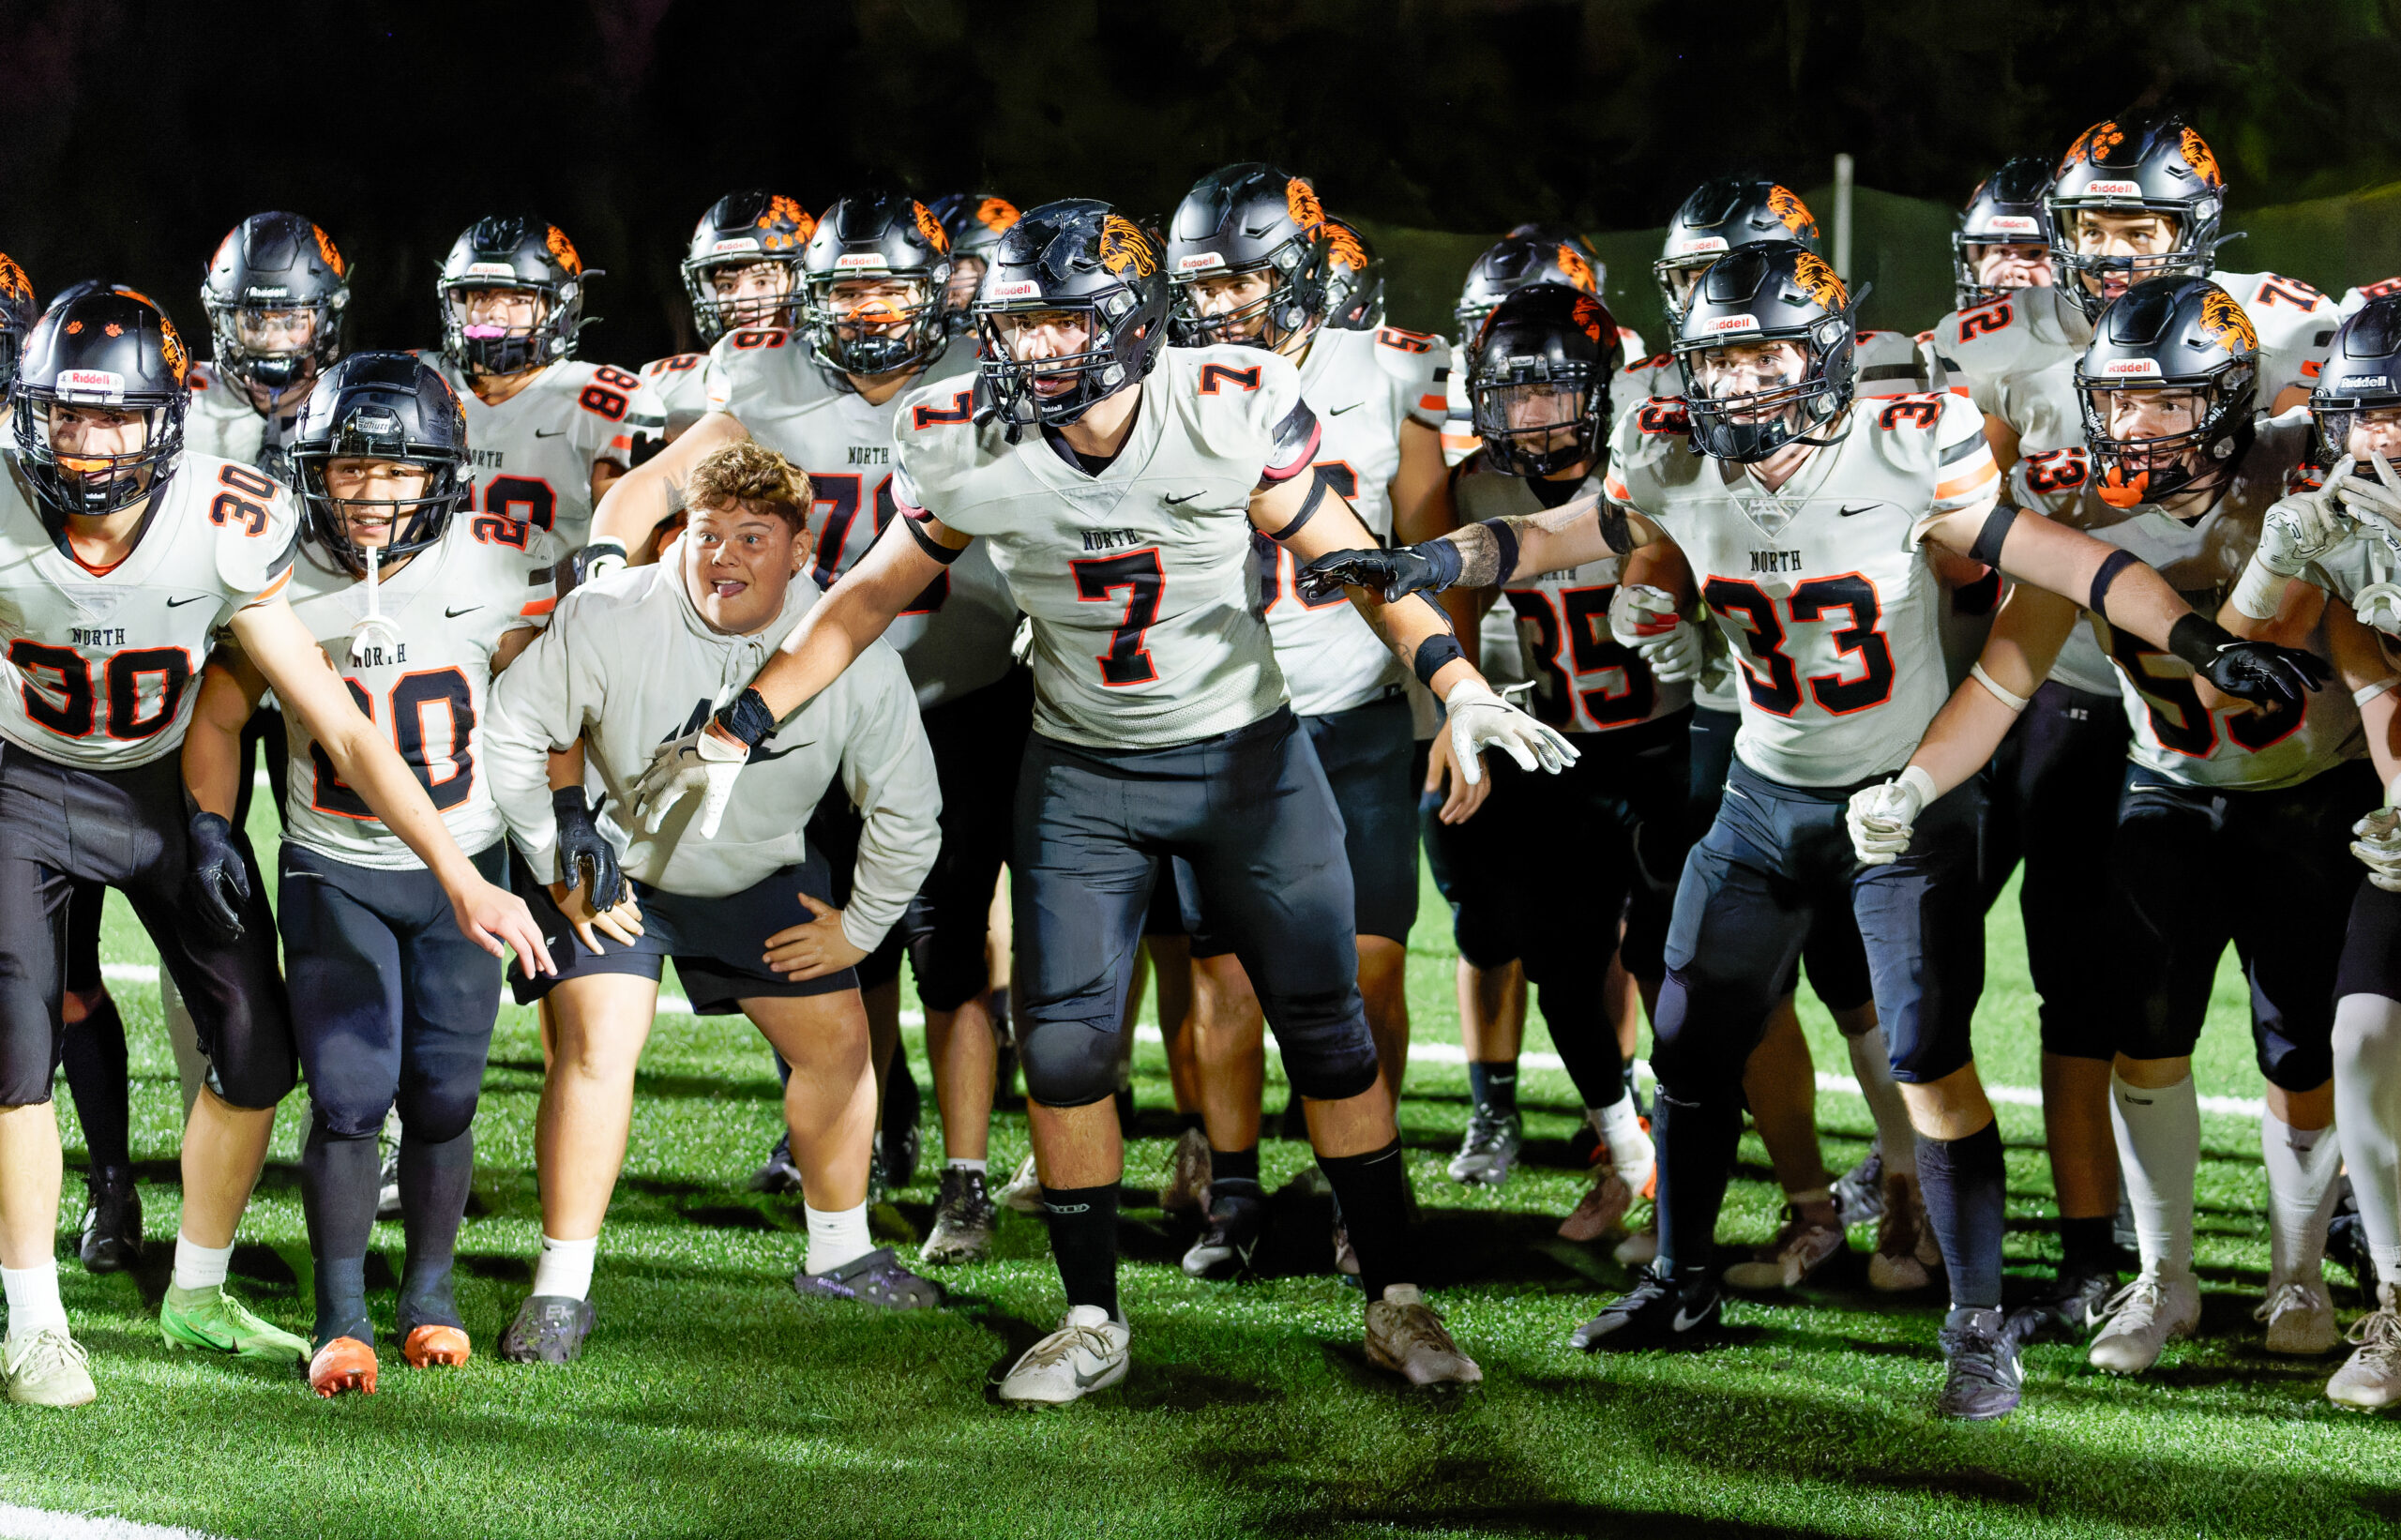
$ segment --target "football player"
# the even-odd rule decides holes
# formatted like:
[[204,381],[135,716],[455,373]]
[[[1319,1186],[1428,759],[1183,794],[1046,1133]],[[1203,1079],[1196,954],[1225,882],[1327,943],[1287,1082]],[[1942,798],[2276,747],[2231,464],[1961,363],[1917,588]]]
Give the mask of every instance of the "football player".
[[[377,1366],[363,1274],[382,1185],[376,1136],[396,1104],[407,1126],[398,1174],[408,1246],[397,1314],[403,1361],[414,1368],[465,1363],[471,1346],[451,1294],[451,1263],[473,1172],[472,1124],[502,984],[502,963],[454,930],[437,877],[373,815],[303,730],[275,772],[288,779],[290,821],[280,851],[279,922],[298,1056],[310,1092],[310,1120],[299,1164],[312,1254],[316,1317],[308,1382],[320,1397],[376,1390]],[[506,880],[502,823],[476,734],[492,675],[527,643],[551,609],[556,539],[497,515],[456,517],[470,493],[463,409],[432,368],[406,354],[367,352],[334,364],[302,407],[290,446],[304,531],[285,596],[320,648],[393,738],[458,844],[490,883]],[[244,764],[238,738],[266,683],[237,645],[212,657],[183,752],[186,781],[202,810],[230,818]]]
[[929,200],[927,206],[946,232],[952,266],[942,296],[945,324],[955,335],[973,330],[970,309],[991,253],[1001,237],[1020,217],[1020,210],[1006,199],[991,193],[950,193]]
[[[726,701],[822,601],[804,573],[809,490],[793,466],[766,446],[737,442],[705,456],[687,478],[687,522],[666,560],[590,579],[560,603],[551,625],[494,687],[487,744],[494,793],[533,872],[556,874],[535,902],[560,960],[556,979],[511,975],[519,999],[551,998],[558,1032],[542,1095],[542,1245],[532,1291],[498,1346],[505,1360],[557,1365],[576,1359],[595,1321],[589,1292],[599,1231],[627,1147],[637,1059],[651,1029],[663,963],[671,955],[696,1014],[745,1014],[792,1066],[783,1105],[806,1194],[808,1257],[792,1280],[801,1296],[905,1309],[936,1306],[941,1292],[868,1238],[867,1196],[876,1094],[854,967],[899,917],[934,859],[940,793],[907,675],[893,649],[876,645],[833,687],[781,718],[758,717],[754,693]],[[581,787],[552,788],[550,753],[587,744],[586,778],[604,790],[630,786],[661,739],[682,741],[723,703],[735,711],[760,764],[730,819],[654,816],[638,825],[614,807],[594,815]],[[800,830],[838,778],[866,816],[846,904],[835,907],[830,866]],[[604,907],[580,863],[604,840],[631,882],[625,901]]]
[[[1446,464],[1456,465],[1475,448],[1472,406],[1464,394],[1464,347],[1497,304],[1510,290],[1535,282],[1561,283],[1600,298],[1607,268],[1581,235],[1558,226],[1523,222],[1480,254],[1471,266],[1453,313],[1457,329],[1446,385],[1446,426],[1442,439]],[[1644,351],[1640,337],[1621,327],[1621,342],[1625,356],[1638,356]]]
[[2022,289],[2054,285],[2053,249],[2056,243],[2047,198],[2051,190],[2051,164],[2037,156],[2015,157],[1977,186],[1956,220],[1952,239],[1956,310],[1964,310]]
[[437,368],[465,406],[475,467],[476,511],[515,520],[556,536],[571,551],[584,544],[594,507],[612,481],[629,466],[637,436],[664,434],[664,420],[642,380],[622,370],[575,360],[588,283],[599,270],[587,270],[566,233],[533,215],[506,215],[481,219],[457,237],[435,286],[444,333]]
[[236,1226],[271,1135],[275,1106],[294,1082],[294,1046],[264,899],[247,844],[220,812],[188,812],[176,759],[198,698],[193,677],[216,630],[224,627],[322,747],[338,777],[435,871],[459,928],[490,952],[506,943],[541,967],[548,961],[523,903],[485,881],[452,841],[416,777],[326,667],[281,593],[292,578],[294,521],[287,492],[251,467],[182,448],[189,355],[172,324],[148,299],[124,287],[81,284],[56,298],[33,329],[9,396],[11,445],[0,488],[0,612],[13,689],[1,698],[0,880],[16,898],[0,913],[0,1273],[10,1312],[0,1370],[13,1400],[62,1406],[92,1399],[83,1350],[69,1337],[52,1262],[60,1169],[55,1118],[48,1103],[61,1025],[59,937],[72,881],[101,881],[125,892],[191,1007],[209,1067],[183,1138],[183,1202],[174,1264],[159,1320],[169,1344],[290,1362],[306,1357],[306,1343],[253,1315],[224,1290]]
[[[1866,944],[1879,1011],[1919,1136],[1917,1169],[1951,1288],[1942,1414],[1988,1419],[2015,1409],[2020,1375],[1999,1305],[2005,1178],[2000,1137],[1977,1077],[1967,1032],[1982,979],[1982,917],[1975,863],[1975,762],[1954,778],[1961,788],[1937,803],[1919,770],[1901,785],[1872,786],[1908,759],[1948,692],[1936,630],[1941,582],[1924,547],[1951,549],[2031,583],[2082,595],[2115,625],[2171,652],[2228,694],[2297,699],[2315,677],[2306,655],[2238,639],[2189,609],[2155,572],[2091,536],[1995,506],[2000,477],[1971,406],[1955,396],[1852,400],[1848,385],[1851,300],[1828,264],[1797,243],[1767,243],[1729,253],[1698,279],[1678,333],[1684,408],[1622,417],[1604,499],[1578,498],[1546,515],[1474,525],[1425,548],[1339,553],[1314,566],[1311,576],[1401,594],[1459,581],[1480,584],[1674,540],[1743,665],[1743,724],[1719,819],[1688,856],[1669,935],[1656,1031],[1659,1255],[1634,1288],[1570,1338],[1586,1351],[1694,1343],[1718,1317],[1721,1296],[1705,1261],[1741,1124],[1741,1069],[1820,908],[1850,907]],[[1902,863],[1861,867],[1843,833],[1854,790],[1925,808],[1918,841]]]
[[[1037,707],[1019,784],[1011,883],[1020,962],[1012,997],[1045,1209],[1069,1309],[1059,1329],[1024,1353],[998,1388],[1004,1402],[1070,1402],[1125,1375],[1130,1332],[1118,1307],[1115,1261],[1122,1140],[1111,1103],[1130,958],[1162,862],[1171,851],[1190,862],[1210,922],[1225,927],[1265,1008],[1362,1266],[1369,1360],[1416,1383],[1480,1379],[1412,1281],[1401,1152],[1361,1002],[1341,811],[1289,705],[1267,625],[1251,604],[1250,536],[1263,531],[1309,554],[1367,538],[1347,501],[1312,471],[1321,433],[1291,363],[1263,349],[1166,346],[1170,288],[1154,238],[1103,203],[1069,199],[1029,211],[997,248],[975,305],[981,351],[975,387],[946,381],[905,396],[895,431],[895,525],[732,707],[660,748],[638,793],[654,817],[696,793],[705,826],[725,805],[763,726],[836,682],[890,622],[980,537],[1031,621]],[[1557,736],[1490,692],[1431,603],[1364,604],[1447,705],[1461,763],[1497,744],[1526,766],[1569,757]]]
[[678,354],[646,364],[640,372],[664,422],[663,437],[670,442],[708,411],[702,370],[709,351],[731,330],[770,328],[799,331],[806,295],[801,274],[801,256],[815,230],[816,220],[796,200],[761,189],[727,193],[703,213],[690,239],[681,270],[702,351]]
[[186,427],[188,448],[256,466],[280,480],[290,479],[284,457],[299,410],[321,373],[342,355],[349,292],[349,266],[326,232],[302,216],[271,211],[249,217],[225,236],[208,264],[201,296],[209,320],[214,356],[190,369],[192,401]]
[[1383,327],[1385,320],[1384,269],[1382,260],[1376,256],[1366,236],[1354,223],[1328,214],[1323,221],[1332,249],[1332,262],[1327,280],[1326,325],[1333,328],[1374,332]]
[[[672,450],[611,492],[596,531],[598,549],[641,551],[676,502],[678,482],[715,447],[749,437],[777,449],[807,475],[817,515],[812,581],[828,589],[860,562],[895,518],[892,441],[901,396],[942,380],[972,388],[974,345],[945,331],[941,306],[948,262],[945,234],[925,205],[903,194],[880,189],[844,196],[826,211],[804,254],[805,330],[738,330],[717,344],[705,371],[711,414]],[[1031,678],[1011,656],[1017,609],[987,551],[974,549],[914,598],[887,635],[909,672],[943,784],[943,850],[924,891],[859,973],[881,1067],[893,1064],[899,1035],[898,972],[906,950],[927,1016],[927,1044],[943,1119],[945,1161],[935,1221],[923,1255],[928,1262],[971,1261],[986,1251],[995,1216],[988,1187],[989,1126],[996,1056],[986,952],[990,905],[1006,846],[1015,769],[1033,714]],[[821,832],[846,848],[850,804],[838,794]],[[903,1061],[888,1102],[914,1094]],[[882,1155],[888,1178],[900,1142],[888,1137]]]

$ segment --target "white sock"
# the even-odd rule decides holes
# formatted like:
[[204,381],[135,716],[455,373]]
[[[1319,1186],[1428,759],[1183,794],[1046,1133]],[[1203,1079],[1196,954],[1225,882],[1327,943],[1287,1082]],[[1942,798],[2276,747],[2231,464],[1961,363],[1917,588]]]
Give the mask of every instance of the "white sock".
[[2271,1110],[2263,1110],[2261,1121],[2262,1154],[2270,1188],[2268,1212],[2272,1248],[2272,1279],[2311,1281],[2320,1279],[2328,1228],[2335,1203],[2334,1179],[2340,1165],[2339,1142],[2332,1128],[2301,1130],[2285,1124]]
[[1846,1039],[1853,1074],[1868,1104],[1877,1127],[1877,1145],[1887,1175],[1916,1176],[1916,1138],[1899,1085],[1891,1075],[1888,1040],[1880,1025]]
[[946,1169],[969,1170],[981,1174],[987,1172],[989,1162],[985,1159],[971,1159],[957,1157],[948,1157],[945,1161]]
[[578,1240],[558,1240],[545,1234],[542,1238],[532,1294],[560,1296],[580,1300],[588,1299],[596,1253],[597,1236]]
[[60,1295],[55,1260],[23,1270],[0,1268],[0,1288],[4,1288],[8,1313],[8,1336],[16,1337],[47,1328],[67,1332],[68,1323]]
[[229,1245],[220,1248],[203,1247],[178,1231],[175,1246],[173,1272],[173,1286],[185,1290],[198,1290],[222,1286],[229,1274],[233,1246]]
[[1618,1175],[1638,1193],[1650,1178],[1655,1159],[1655,1149],[1648,1132],[1641,1126],[1633,1098],[1629,1094],[1608,1107],[1588,1111],[1588,1118],[1607,1147],[1611,1163]]
[[812,1275],[825,1274],[847,1264],[875,1249],[868,1231],[867,1205],[864,1201],[849,1210],[824,1211],[804,1203],[808,1237],[807,1252],[807,1272]]
[[2190,1076],[2172,1086],[2154,1089],[2131,1086],[2112,1069],[2110,1111],[2125,1191],[2134,1215],[2144,1273],[2161,1276],[2189,1276],[2192,1268],[2195,1188],[2198,1161],[2198,1112],[2197,1089]]
[[2353,994],[2337,1002],[2333,1038],[2335,1066],[2336,1132],[2370,1250],[2380,1277],[2401,1277],[2401,1003],[2374,994]]

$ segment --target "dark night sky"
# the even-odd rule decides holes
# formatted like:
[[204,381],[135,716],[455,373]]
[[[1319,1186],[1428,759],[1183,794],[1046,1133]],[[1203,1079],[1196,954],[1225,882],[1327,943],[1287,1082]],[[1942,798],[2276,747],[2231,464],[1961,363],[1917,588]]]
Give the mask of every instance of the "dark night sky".
[[816,206],[879,177],[929,194],[976,183],[1027,204],[1062,195],[1098,196],[1157,214],[1212,165],[1257,156],[1313,177],[1333,210],[1402,226],[1494,234],[1523,217],[1561,218],[1595,232],[1654,227],[1701,176],[1744,169],[1819,186],[1836,150],[1855,153],[1861,185],[1953,203],[2010,153],[2053,153],[2086,124],[2139,98],[2182,105],[2210,134],[2242,208],[2349,190],[2401,175],[2401,5],[1904,0],[1890,4],[1440,0],[1216,0],[1200,5],[869,0],[845,5],[732,0],[204,5],[147,0],[0,0],[0,248],[22,260],[44,295],[86,276],[143,286],[196,330],[199,270],[223,231],[250,211],[290,206],[325,225],[357,266],[355,346],[431,341],[433,265],[459,230],[483,213],[527,205],[560,222],[600,268],[584,355],[631,364],[673,349],[685,317],[673,264],[696,215],[724,189],[764,183]]

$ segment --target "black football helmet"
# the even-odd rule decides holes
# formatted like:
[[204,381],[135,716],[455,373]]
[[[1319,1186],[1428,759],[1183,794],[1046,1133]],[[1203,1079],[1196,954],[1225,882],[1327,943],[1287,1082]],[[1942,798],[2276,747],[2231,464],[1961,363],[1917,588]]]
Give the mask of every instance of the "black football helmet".
[[[104,517],[142,500],[173,475],[182,454],[190,355],[172,321],[145,295],[125,286],[85,281],[60,293],[32,327],[8,396],[17,455],[49,525],[61,529],[68,515]],[[56,450],[51,440],[50,407],[100,407],[143,416],[146,431],[141,447],[114,454]]]
[[1329,215],[1322,224],[1331,246],[1325,325],[1333,329],[1374,331],[1383,325],[1385,315],[1384,265],[1354,224]]
[[1668,227],[1662,255],[1653,265],[1669,321],[1680,324],[1691,287],[1699,273],[1729,250],[1765,242],[1794,243],[1812,254],[1820,254],[1820,233],[1813,216],[1793,190],[1773,181],[1718,176],[1701,184],[1676,211]]
[[1998,298],[2003,291],[1979,283],[1975,248],[1989,246],[2043,246],[2056,249],[2058,243],[2047,201],[2051,187],[2051,167],[2039,157],[2015,157],[1978,185],[1957,219],[1952,241],[1955,275],[1955,309],[1965,309]]
[[[2093,338],[2076,361],[2076,379],[2095,491],[2111,506],[2126,507],[2214,486],[2227,476],[2254,432],[2259,352],[2255,325],[2233,297],[2210,279],[2179,275],[2141,280],[2103,311]],[[2198,391],[2204,401],[2197,422],[2186,431],[2137,439],[2115,439],[2109,432],[2107,400],[2114,391]]]
[[354,573],[365,576],[368,557],[349,534],[343,508],[361,506],[355,500],[336,501],[327,491],[325,469],[333,460],[358,458],[402,461],[424,468],[430,477],[423,493],[414,498],[370,505],[388,511],[393,522],[391,540],[376,551],[379,566],[424,550],[439,541],[450,521],[472,498],[465,415],[459,399],[438,372],[410,354],[369,351],[342,358],[321,378],[301,408],[289,453],[306,535]]
[[[974,309],[980,348],[981,421],[995,414],[1005,422],[1012,442],[1028,425],[1063,426],[1077,421],[1093,404],[1145,378],[1167,341],[1170,294],[1157,237],[1102,202],[1078,199],[1048,204],[1027,212],[995,248]],[[1059,358],[1017,359],[1004,328],[1011,315],[1047,311],[1082,311],[1088,326],[1085,351]],[[1047,395],[1034,388],[1037,381],[1065,380],[1067,388]]]
[[[573,355],[582,325],[586,284],[603,270],[586,268],[565,231],[536,216],[521,214],[481,219],[460,235],[445,258],[436,289],[443,320],[445,355],[465,374],[518,374]],[[469,325],[464,295],[486,290],[518,290],[533,294],[539,303],[534,324],[523,328]]]
[[[1724,460],[1759,461],[1791,442],[1823,443],[1805,435],[1841,416],[1851,401],[1854,381],[1855,304],[1829,263],[1799,242],[1771,241],[1741,247],[1715,259],[1693,286],[1672,348],[1680,367],[1695,445],[1702,452]],[[1717,349],[1776,341],[1792,342],[1804,356],[1799,375],[1756,392],[1715,395],[1702,382],[1704,355]]]
[[976,287],[1002,235],[1021,217],[1017,205],[994,193],[948,193],[927,202],[949,238],[954,271],[944,297],[945,324],[955,335],[972,328],[971,309]]
[[1467,387],[1474,426],[1493,468],[1515,476],[1548,476],[1597,459],[1606,442],[1610,417],[1608,385],[1623,361],[1617,324],[1602,300],[1564,285],[1534,284],[1517,289],[1502,299],[1472,340],[1467,355]]
[[1509,292],[1534,283],[1561,284],[1600,298],[1604,270],[1583,238],[1555,226],[1522,224],[1480,254],[1472,265],[1454,313],[1458,337],[1463,342],[1473,338],[1485,320]]
[[[309,219],[286,211],[249,216],[224,237],[207,267],[201,294],[212,331],[213,358],[219,372],[238,385],[278,395],[318,375],[342,355],[346,309],[350,296],[347,264],[326,233]],[[303,311],[310,317],[310,340],[296,347],[271,348],[255,345],[266,317]]]
[[[727,194],[710,206],[696,226],[680,270],[702,346],[714,344],[727,330],[745,327],[797,329],[802,323],[805,295],[801,256],[818,223],[795,199],[760,189],[748,189]],[[782,269],[785,286],[782,300],[761,298],[719,299],[711,277],[719,268],[744,268],[768,264]]]
[[1597,249],[1582,233],[1562,223],[1536,220],[1520,222],[1506,233],[1509,237],[1520,237],[1546,243],[1569,246],[1585,260],[1593,271],[1596,290],[1605,289],[1607,280],[1606,265]]
[[[2089,277],[2099,286],[2114,274],[2129,284],[2170,274],[2204,279],[2213,270],[2224,209],[2225,183],[2215,157],[2199,134],[2176,113],[2130,113],[2087,129],[2069,148],[2055,170],[2047,203],[2054,223],[2054,263],[2061,285],[2089,319],[2096,319],[2109,300],[2083,280]],[[2176,225],[2176,244],[2167,252],[2142,256],[2078,255],[2075,249],[2083,211],[2152,212],[2169,218]]]
[[[1265,163],[1246,162],[1222,168],[1200,179],[1181,202],[1170,222],[1166,252],[1174,288],[1174,325],[1179,344],[1236,343],[1272,349],[1320,324],[1326,316],[1335,254],[1321,204],[1308,182]],[[1270,273],[1273,286],[1259,299],[1230,312],[1202,316],[1194,305],[1190,289],[1197,280],[1254,272]]]
[[[808,337],[820,358],[840,372],[871,377],[917,367],[935,356],[946,339],[942,301],[951,267],[947,234],[929,207],[905,194],[881,189],[844,196],[826,210],[807,248],[804,262]],[[900,308],[880,299],[848,314],[836,309],[835,289],[847,281],[898,279],[913,284],[913,298]]]
[[2310,395],[2309,407],[2317,431],[2318,466],[2331,467],[2348,452],[2348,440],[2358,412],[2401,408],[2401,295],[2374,298],[2342,323],[2333,339],[2330,354]]
[[39,312],[33,288],[23,269],[5,253],[0,253],[0,393],[5,393],[12,381],[28,335]]

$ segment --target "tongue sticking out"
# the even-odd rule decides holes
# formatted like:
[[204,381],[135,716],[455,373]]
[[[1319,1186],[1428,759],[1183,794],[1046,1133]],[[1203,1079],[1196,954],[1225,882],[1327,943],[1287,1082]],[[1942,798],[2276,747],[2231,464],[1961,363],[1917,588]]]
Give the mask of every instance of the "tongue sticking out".
[[2099,496],[2110,506],[2122,509],[2134,507],[2142,502],[2149,479],[2149,470],[2137,472],[2130,480],[2126,477],[2122,467],[2111,466],[2104,473],[2096,488]]

